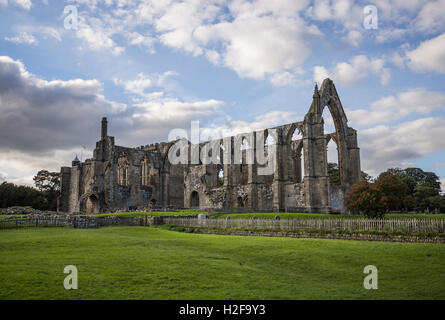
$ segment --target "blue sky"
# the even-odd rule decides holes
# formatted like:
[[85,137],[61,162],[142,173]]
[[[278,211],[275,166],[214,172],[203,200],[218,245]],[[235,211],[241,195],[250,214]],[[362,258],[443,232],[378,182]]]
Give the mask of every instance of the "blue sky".
[[[0,172],[0,179],[29,185],[38,169],[58,170],[59,166],[68,165],[74,156],[90,157],[99,135],[101,116],[109,117],[109,134],[115,136],[117,145],[136,146],[166,140],[172,128],[190,129],[190,121],[199,120],[204,139],[211,131],[230,134],[302,120],[310,105],[314,83],[329,77],[334,80],[351,126],[358,130],[363,169],[374,175],[391,167],[418,166],[445,179],[445,32],[445,0],[429,1],[328,1],[262,0],[252,1],[188,0],[184,1],[80,0],[76,1],[0,0]],[[368,4],[377,7],[377,29],[365,29],[363,22],[368,14],[363,11]],[[64,22],[73,20],[63,9],[69,5],[77,7],[77,28],[65,28]],[[335,160],[335,147],[329,146],[329,158]],[[326,111],[327,131],[333,130]]]

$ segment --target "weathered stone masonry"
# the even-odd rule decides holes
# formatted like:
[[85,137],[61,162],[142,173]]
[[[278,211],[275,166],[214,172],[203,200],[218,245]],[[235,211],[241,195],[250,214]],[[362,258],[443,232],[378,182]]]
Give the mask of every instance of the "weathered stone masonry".
[[[76,158],[71,167],[62,167],[61,172],[60,210],[68,212],[102,212],[132,209],[142,209],[155,206],[197,208],[226,211],[273,211],[344,212],[343,201],[345,193],[361,177],[360,158],[356,130],[348,126],[346,116],[333,82],[329,79],[325,79],[320,89],[315,87],[312,104],[303,121],[199,144],[200,153],[210,144],[218,146],[219,163],[204,164],[200,161],[195,164],[171,164],[167,155],[175,142],[160,143],[134,148],[115,146],[113,137],[107,135],[107,119],[103,118],[101,140],[97,142],[93,158],[82,163]],[[327,144],[331,139],[337,144],[340,186],[330,186],[327,170]],[[257,152],[258,143],[264,143],[265,154],[274,159],[272,173],[261,174],[265,164],[246,160]],[[335,132],[325,134],[322,113],[327,106],[335,123]],[[292,139],[296,130],[302,135],[302,139]],[[237,153],[241,155],[243,162],[235,163]]]

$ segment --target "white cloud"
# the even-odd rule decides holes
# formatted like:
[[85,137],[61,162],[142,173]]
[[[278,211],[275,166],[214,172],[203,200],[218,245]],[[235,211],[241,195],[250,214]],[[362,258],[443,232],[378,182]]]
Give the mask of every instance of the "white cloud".
[[338,63],[330,70],[329,70],[322,66],[315,66],[313,69],[313,79],[320,84],[327,77],[331,78],[335,83],[346,86],[359,84],[363,80],[369,76],[372,75],[379,77],[381,85],[387,85],[391,77],[389,69],[384,67],[385,63],[383,59],[377,58],[370,59],[363,55],[358,55],[351,58],[349,62],[342,62]]
[[[152,74],[148,75],[144,73],[140,73],[137,75],[137,79],[133,80],[123,80],[115,78],[114,77],[113,81],[116,85],[120,85],[124,86],[125,90],[130,93],[136,94],[142,97],[148,98],[153,96],[153,92],[147,93],[145,91],[146,89],[154,87],[163,87],[166,83],[167,78],[176,74],[176,73],[172,71],[168,71],[161,74]],[[155,96],[159,96],[159,92],[155,92]]]
[[432,71],[439,73],[445,73],[445,33],[444,33],[436,37],[425,41],[421,43],[418,47],[413,50],[406,50],[406,56],[408,60],[408,66],[415,71],[420,72]]
[[7,173],[1,172],[0,173],[0,183],[2,183],[7,180]]
[[205,141],[209,139],[206,137],[225,137],[243,133],[248,133],[253,131],[260,130],[291,122],[291,118],[298,119],[295,113],[286,111],[274,110],[254,118],[254,121],[233,120],[229,117],[227,117],[225,123],[219,125],[215,124],[200,129],[200,135],[202,140]]
[[143,35],[137,32],[127,32],[129,33],[125,33],[125,35],[129,41],[130,45],[135,45],[147,48],[148,52],[152,54],[156,53],[155,52],[154,48],[154,44],[156,40],[154,37],[148,36]]
[[423,118],[412,121],[405,122],[395,126],[385,126],[381,125],[376,127],[360,131],[359,136],[359,142],[361,149],[361,153],[362,169],[373,175],[381,172],[391,167],[405,167],[413,164],[415,160],[445,149],[445,140],[441,137],[445,136],[445,120],[440,118]]
[[52,27],[47,26],[43,27],[43,25],[40,29],[40,32],[43,34],[49,35],[59,41],[63,40],[61,38],[63,31],[62,29],[59,29]]
[[408,30],[401,28],[397,28],[387,27],[385,28],[381,28],[377,30],[376,34],[376,38],[377,42],[382,43],[390,42],[395,40],[399,40],[400,39],[407,34]]
[[420,31],[427,33],[433,33],[444,29],[445,25],[445,21],[443,17],[445,16],[445,0],[428,1],[422,8],[418,14],[414,22],[414,28]]
[[[120,1],[115,4],[110,3],[106,5],[114,8],[106,10],[99,8],[96,1],[74,1],[86,5],[91,10],[78,13],[82,20],[79,24],[78,37],[84,40],[92,50],[110,49],[117,45],[113,39],[115,35],[124,35],[130,45],[144,45],[152,52],[155,41],[159,41],[166,46],[186,52],[194,56],[204,55],[211,63],[228,67],[243,77],[259,79],[290,70],[303,64],[311,50],[311,38],[322,35],[315,25],[309,25],[299,14],[308,5],[308,1],[281,0],[277,1],[257,0],[250,2],[235,0],[228,2],[220,0],[186,0],[179,2],[166,1],[144,2]],[[141,36],[136,30],[142,28],[153,29],[153,36]]]
[[357,4],[350,0],[338,0],[334,1],[328,0],[315,0],[311,6],[306,11],[307,16],[314,20],[325,22],[334,22],[334,28],[330,25],[329,27],[334,29],[334,32],[340,34],[344,34],[341,38],[343,41],[353,46],[358,46],[361,42],[363,38],[363,30],[362,25],[363,17],[363,6]]
[[33,178],[39,170],[46,170],[54,172],[59,172],[62,166],[69,166],[77,153],[80,159],[82,151],[83,160],[92,156],[92,150],[84,151],[81,150],[80,146],[77,148],[72,148],[64,150],[54,150],[46,152],[42,154],[31,154],[18,150],[3,150],[0,154],[0,169],[6,171],[10,171],[10,173],[4,173],[4,180],[17,184],[24,185],[34,186]]
[[30,0],[9,0],[9,3],[8,0],[0,0],[0,5],[8,6],[8,3],[29,11],[32,5],[32,1]]
[[[75,79],[66,81],[60,80],[47,81],[29,73],[21,62],[4,56],[0,60],[0,138],[0,171],[9,173],[8,180],[22,183],[27,182],[39,169],[58,170],[61,165],[69,165],[75,154],[80,152],[80,145],[87,145],[90,154],[96,140],[100,137],[100,120],[104,115],[109,117],[109,133],[116,136],[116,143],[128,146],[136,146],[152,142],[167,140],[169,130],[176,128],[189,128],[191,120],[209,118],[217,113],[226,104],[222,101],[213,99],[203,100],[184,100],[159,92],[148,92],[148,88],[159,86],[167,87],[166,79],[175,73],[171,72],[150,75],[140,74],[138,79],[125,81],[115,79],[115,83],[123,86],[127,90],[139,96],[139,100],[129,107],[123,104],[107,100],[102,94],[102,84],[96,80]],[[27,128],[20,131],[16,128]]]
[[[107,100],[102,94],[102,84],[96,80],[75,79],[66,81],[60,80],[48,81],[37,77],[28,72],[23,64],[19,61],[6,56],[0,56],[0,114],[0,150],[19,150],[30,153],[42,153],[48,150],[54,150],[60,148],[69,148],[73,146],[84,144],[91,132],[95,132],[98,122],[102,116],[120,113],[125,110],[125,105]],[[26,128],[26,130],[20,130],[16,128]]]
[[37,45],[38,43],[37,39],[31,34],[30,34],[26,32],[20,32],[19,35],[18,35],[14,37],[5,37],[5,40],[11,42],[13,42],[19,44],[26,44]]
[[416,89],[411,89],[400,93],[395,96],[388,96],[380,99],[372,103],[369,110],[363,109],[352,110],[346,109],[349,121],[355,127],[364,127],[372,125],[390,122],[407,116],[413,113],[424,115],[440,110],[445,110],[445,93],[430,91],[420,88]]
[[191,102],[183,102],[176,98],[153,97],[153,99],[145,101],[141,103],[134,104],[136,110],[133,114],[133,118],[145,118],[151,121],[161,121],[165,123],[168,121],[184,121],[184,119],[189,119],[191,120],[198,117],[204,116],[204,117],[212,115],[217,108],[225,105],[224,102],[212,99],[210,100]]

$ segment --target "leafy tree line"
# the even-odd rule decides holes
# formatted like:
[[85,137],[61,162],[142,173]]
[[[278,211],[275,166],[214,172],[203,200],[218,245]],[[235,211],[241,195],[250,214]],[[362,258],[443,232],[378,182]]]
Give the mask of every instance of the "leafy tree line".
[[4,208],[16,206],[29,206],[35,209],[42,210],[48,210],[55,211],[57,208],[57,199],[60,187],[60,182],[59,173],[55,172],[51,172],[41,169],[33,179],[36,187],[22,186],[11,183],[6,181],[0,184],[0,207]]
[[408,168],[404,169],[396,168],[392,168],[380,174],[375,180],[363,180],[355,184],[348,192],[345,199],[345,206],[347,210],[353,213],[362,213],[369,217],[382,217],[385,213],[393,211],[402,212],[445,212],[445,196],[440,195],[441,186],[439,178],[434,172],[426,172],[419,168]]

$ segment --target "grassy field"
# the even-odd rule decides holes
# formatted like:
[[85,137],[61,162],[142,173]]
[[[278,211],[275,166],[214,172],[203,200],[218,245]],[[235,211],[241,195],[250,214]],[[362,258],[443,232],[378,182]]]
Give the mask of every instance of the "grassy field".
[[[97,229],[48,228],[4,230],[0,231],[0,299],[445,299],[445,279],[444,275],[445,245],[434,244],[369,242],[330,240],[226,236],[180,233],[159,228],[137,227],[109,227]],[[377,266],[379,273],[379,290],[365,290],[363,286],[363,268],[369,264]],[[68,290],[63,289],[64,269],[65,265],[76,265],[79,273],[79,290]]]

